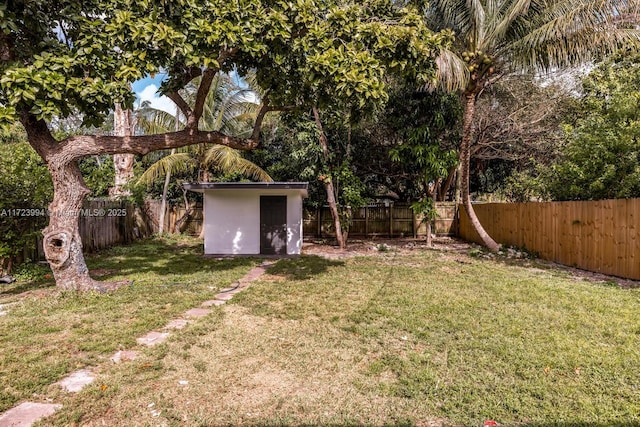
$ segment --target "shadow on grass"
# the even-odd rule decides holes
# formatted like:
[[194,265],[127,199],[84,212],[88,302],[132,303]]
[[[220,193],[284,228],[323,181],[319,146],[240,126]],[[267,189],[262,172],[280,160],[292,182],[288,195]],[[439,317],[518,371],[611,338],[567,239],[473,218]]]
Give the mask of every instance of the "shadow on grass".
[[202,243],[191,241],[177,243],[167,239],[157,238],[151,238],[138,241],[126,246],[120,246],[96,253],[87,256],[87,263],[90,269],[90,273],[96,280],[105,281],[118,277],[130,275],[142,275],[146,273],[153,273],[159,276],[179,275],[183,274],[187,275],[196,272],[214,272],[228,270],[243,266],[253,266],[260,258],[240,258],[214,259],[204,257]]
[[34,291],[38,291],[48,289],[55,289],[55,283],[50,280],[34,280],[32,281],[21,281],[15,282],[11,284],[0,284],[0,298],[4,296],[9,296],[18,295],[27,292]]
[[331,267],[340,267],[345,265],[344,261],[337,260],[333,260],[314,255],[304,255],[298,258],[281,259],[275,264],[267,269],[267,273],[272,275],[285,276],[288,280],[299,281],[307,280],[315,276],[326,272]]
[[[202,243],[194,239],[185,238],[181,240],[160,238],[155,237],[136,241],[128,245],[117,246],[92,253],[85,254],[85,259],[89,268],[91,277],[101,282],[121,279],[128,276],[139,276],[148,273],[164,277],[179,275],[189,275],[195,272],[213,273],[233,269],[238,267],[255,265],[261,259],[257,258],[231,258],[220,260],[203,257]],[[5,285],[0,285],[0,297],[16,295],[31,291],[37,291],[56,286],[50,277],[44,278],[45,273],[51,274],[48,269],[38,277],[29,281],[20,281]]]

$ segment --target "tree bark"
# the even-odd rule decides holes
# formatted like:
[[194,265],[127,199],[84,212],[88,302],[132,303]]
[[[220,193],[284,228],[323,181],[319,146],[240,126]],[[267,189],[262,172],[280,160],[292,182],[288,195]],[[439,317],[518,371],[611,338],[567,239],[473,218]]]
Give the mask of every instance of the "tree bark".
[[83,213],[82,207],[84,198],[90,192],[83,179],[76,159],[63,161],[56,142],[44,122],[25,115],[21,120],[27,132],[29,143],[45,161],[52,179],[54,190],[53,200],[49,206],[49,224],[43,231],[43,248],[58,287],[64,290],[93,290],[102,291],[116,287],[122,283],[103,283],[93,280],[90,276],[82,251],[83,246],[79,232],[78,219]]
[[[336,235],[336,239],[341,250],[346,249],[346,240],[343,236],[341,222],[335,196],[335,191],[331,177],[325,177],[322,179],[327,195],[327,200],[334,223]],[[328,164],[329,156],[328,144],[323,129],[318,109],[314,105],[313,110],[314,118],[319,131],[319,142],[322,148],[324,156],[324,159]]]
[[468,215],[473,227],[478,234],[483,244],[492,252],[496,252],[500,249],[500,245],[493,240],[482,226],[476,215],[471,202],[469,188],[471,144],[473,129],[473,122],[475,113],[476,97],[475,93],[466,93],[465,98],[464,115],[462,140],[460,149],[461,169],[461,188],[463,205]]
[[[134,177],[133,167],[135,158],[133,154],[114,154],[113,157],[115,171],[114,186],[110,190],[110,196],[117,198],[122,197],[126,197],[131,195],[131,190],[126,187]],[[119,136],[130,136],[134,135],[133,128],[132,110],[123,110],[120,104],[116,102],[114,112],[114,135]]]
[[49,224],[44,230],[43,248],[58,287],[65,290],[101,290],[101,285],[90,277],[82,252],[82,243],[78,226],[78,219],[81,214],[83,199],[91,191],[86,187],[76,161],[62,165],[48,164],[54,187],[54,197],[52,202],[49,206],[50,218]]

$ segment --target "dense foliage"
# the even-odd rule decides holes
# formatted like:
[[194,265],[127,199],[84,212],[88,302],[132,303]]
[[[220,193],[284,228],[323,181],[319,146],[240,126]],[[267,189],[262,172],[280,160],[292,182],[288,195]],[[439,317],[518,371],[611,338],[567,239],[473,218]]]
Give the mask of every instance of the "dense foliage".
[[[33,149],[18,135],[4,134],[0,146],[0,203],[0,256],[5,268],[9,267],[15,257],[22,254],[24,250],[30,251],[35,247],[37,234],[47,221],[47,205],[51,200],[53,190],[51,180],[46,167],[41,159]],[[3,142],[12,139],[16,142]]]
[[387,70],[402,70],[424,80],[433,77],[431,49],[451,39],[450,33],[431,34],[415,11],[397,8],[388,1],[369,1],[362,5],[298,0],[294,2],[272,1],[204,1],[184,0],[168,2],[97,0],[79,3],[75,1],[15,1],[0,7],[3,35],[0,39],[2,58],[0,62],[0,119],[13,122],[24,109],[41,119],[70,115],[75,110],[82,111],[87,123],[95,123],[118,101],[130,106],[132,101],[129,83],[150,73],[166,71],[169,76],[162,89],[168,93],[178,90],[199,73],[200,67],[230,71],[236,67],[242,75],[255,69],[260,86],[268,88],[274,103],[289,105],[313,99],[323,103],[340,102],[347,108],[361,111],[386,98],[384,75]]
[[562,151],[561,159],[545,172],[545,189],[550,197],[555,200],[592,200],[614,198],[640,197],[640,55],[636,52],[621,52],[618,56],[594,69],[583,81],[584,93],[580,103],[579,118],[574,125],[566,124],[565,131],[567,136]]

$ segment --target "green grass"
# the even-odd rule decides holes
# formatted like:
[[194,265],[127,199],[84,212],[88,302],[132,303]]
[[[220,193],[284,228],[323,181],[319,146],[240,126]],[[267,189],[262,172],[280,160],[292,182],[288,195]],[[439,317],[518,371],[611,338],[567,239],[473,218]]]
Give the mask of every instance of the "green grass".
[[105,294],[92,293],[58,292],[43,270],[39,275],[32,274],[33,282],[18,282],[0,289],[0,302],[9,313],[0,319],[0,413],[21,400],[45,394],[49,385],[76,369],[105,362],[116,350],[134,347],[136,338],[151,330],[161,327],[170,319],[208,299],[218,290],[235,281],[257,262],[249,259],[220,261],[202,258],[201,243],[194,239],[173,238],[144,240],[129,246],[118,247],[86,257],[90,270],[99,273],[102,280],[133,280],[132,285],[114,292]]
[[[563,274],[470,258],[451,260],[433,252],[405,257],[363,258],[348,261],[346,265],[333,268],[330,275],[320,275],[310,280],[296,277],[295,264],[310,261],[289,261],[288,269],[283,262],[278,268],[280,274],[289,274],[290,279],[276,287],[263,286],[244,296],[242,302],[260,316],[301,319],[311,313],[329,324],[352,333],[354,340],[369,342],[365,347],[382,348],[365,370],[370,377],[385,374],[394,380],[379,385],[381,395],[413,400],[427,412],[463,425],[477,425],[485,419],[497,419],[506,424],[530,423],[638,423],[640,418],[640,318],[638,290],[631,291],[567,279]],[[287,293],[286,302],[278,301],[277,293]]]
[[[122,265],[120,279],[139,271],[134,287],[106,295],[61,295],[27,298],[19,310],[23,328],[1,344],[20,346],[3,353],[2,376],[17,396],[25,397],[34,389],[65,407],[45,421],[41,425],[177,425],[196,426],[225,425],[432,425],[481,426],[487,419],[511,426],[640,426],[640,289],[625,290],[599,283],[577,280],[562,271],[538,266],[531,260],[507,261],[434,251],[386,252],[367,257],[329,260],[313,256],[280,260],[264,276],[224,306],[172,336],[167,342],[144,351],[139,360],[118,365],[101,364],[98,380],[79,394],[66,394],[45,385],[72,368],[97,362],[120,346],[132,347],[134,338],[199,302],[206,287],[213,282],[218,287],[236,280],[254,261],[203,261],[190,243],[174,256],[174,244],[152,241],[97,256],[91,263],[107,270]],[[136,303],[143,298],[165,317],[161,320],[143,313]],[[23,370],[32,364],[40,367],[29,375],[12,374],[10,369]],[[42,336],[56,336],[55,343],[41,350]],[[172,263],[194,263],[171,276]],[[43,384],[16,388],[22,378]],[[11,360],[5,354],[20,355],[33,361]],[[38,316],[49,320],[28,326]],[[109,327],[90,326],[96,322]]]

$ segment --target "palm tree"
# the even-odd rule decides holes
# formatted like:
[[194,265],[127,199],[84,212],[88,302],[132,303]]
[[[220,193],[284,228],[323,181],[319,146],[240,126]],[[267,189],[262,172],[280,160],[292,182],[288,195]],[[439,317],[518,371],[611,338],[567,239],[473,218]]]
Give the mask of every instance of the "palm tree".
[[[209,168],[213,167],[224,173],[236,172],[256,181],[272,181],[271,177],[257,165],[242,156],[241,152],[226,146],[213,144],[207,148],[203,145],[171,150],[170,154],[153,153],[161,156],[138,178],[138,183],[149,185],[158,179],[164,177],[164,186],[161,205],[160,234],[163,230],[167,191],[172,174],[199,168],[200,179],[209,181]],[[240,137],[245,136],[249,137],[252,131],[251,122],[256,116],[258,105],[251,100],[255,97],[251,84],[253,81],[251,76],[244,80],[245,84],[240,81],[236,81],[228,74],[219,73],[213,81],[205,103],[200,130],[217,131]],[[174,116],[164,111],[151,108],[146,105],[138,111],[138,122],[144,133],[149,134],[164,133],[179,129],[181,125],[178,115]],[[195,82],[187,86],[184,100],[194,100],[199,83]],[[189,209],[185,196],[185,202],[188,216]]]
[[499,250],[499,245],[489,236],[480,223],[472,207],[469,192],[469,171],[472,136],[476,101],[486,87],[504,75],[528,72],[538,73],[573,67],[610,54],[624,45],[637,44],[640,40],[638,25],[639,0],[430,0],[424,10],[427,24],[433,30],[452,29],[456,38],[451,49],[442,51],[437,60],[439,85],[450,90],[458,90],[463,98],[464,109],[462,142],[460,148],[462,201],[470,220],[485,245],[494,252]]
[[[239,137],[249,137],[252,131],[251,123],[257,111],[258,105],[252,101],[253,93],[251,75],[245,79],[246,87],[227,74],[218,74],[214,80],[205,104],[200,126],[200,130],[218,131]],[[240,151],[224,146],[213,144],[208,147],[201,145],[177,149],[171,154],[161,157],[148,168],[139,179],[140,183],[152,183],[157,179],[165,176],[167,172],[174,173],[200,167],[203,179],[207,181],[208,167],[215,167],[223,172],[238,172],[251,179],[262,181],[271,181],[270,176],[258,166],[243,157]],[[179,119],[169,113],[144,106],[138,113],[138,122],[144,133],[151,134],[171,132],[180,127]],[[187,101],[195,96],[197,83],[189,86],[184,97]]]

